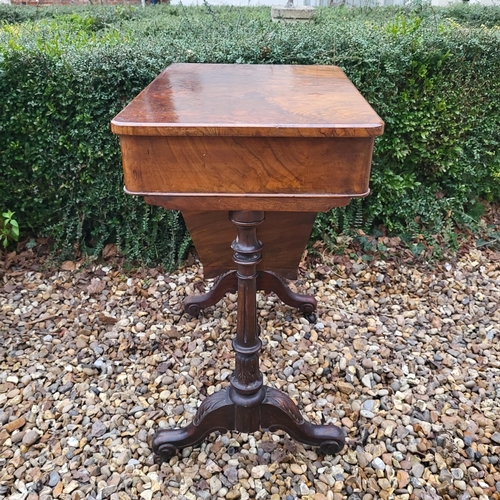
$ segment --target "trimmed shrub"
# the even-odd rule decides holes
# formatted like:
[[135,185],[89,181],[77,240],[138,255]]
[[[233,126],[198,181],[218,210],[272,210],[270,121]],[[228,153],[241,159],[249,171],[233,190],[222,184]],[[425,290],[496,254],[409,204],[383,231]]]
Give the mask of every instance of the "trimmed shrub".
[[355,220],[366,229],[382,222],[391,232],[404,234],[444,232],[453,223],[465,221],[467,211],[481,200],[500,200],[500,29],[494,24],[484,25],[487,11],[492,19],[500,19],[499,8],[404,9],[400,8],[351,9],[320,9],[313,24],[273,24],[266,8],[205,7],[197,8],[160,6],[144,9],[131,7],[43,9],[43,18],[33,8],[22,13],[14,7],[0,9],[0,18],[5,20],[0,31],[0,164],[2,205],[15,212],[22,229],[55,238],[64,255],[70,255],[76,246],[88,253],[98,253],[106,243],[115,242],[128,257],[147,264],[160,263],[174,267],[190,242],[179,214],[148,206],[141,200],[123,194],[118,139],[111,134],[108,122],[143,88],[171,62],[197,62],[251,64],[334,64],[341,67],[387,124],[385,134],[377,140],[372,173],[372,195],[343,212],[320,215],[315,235],[342,230],[342,222]]

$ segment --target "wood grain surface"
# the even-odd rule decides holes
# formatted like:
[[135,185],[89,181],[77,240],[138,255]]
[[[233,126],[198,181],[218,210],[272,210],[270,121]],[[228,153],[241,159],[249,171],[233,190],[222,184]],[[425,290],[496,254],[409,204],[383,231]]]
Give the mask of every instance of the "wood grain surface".
[[383,133],[383,122],[339,68],[334,66],[308,66],[173,64],[162,73],[112,121],[112,129],[120,138],[126,193],[145,196],[147,202],[170,209],[205,210],[326,211],[333,207],[346,205],[350,198],[366,196],[369,192],[369,177],[375,137]]
[[125,190],[129,194],[143,195],[145,200],[149,204],[159,206],[171,210],[193,211],[191,210],[210,211],[259,210],[270,211],[296,212],[300,210],[304,212],[314,212],[327,211],[335,207],[347,206],[352,198],[344,196],[344,197],[328,195],[289,195],[273,196],[264,194],[242,195],[184,193],[171,195],[148,193],[132,193]]
[[[304,249],[311,233],[316,213],[300,212],[266,212],[265,221],[257,227],[257,235],[262,244],[262,261],[258,264],[258,269],[272,271],[284,276],[288,279],[297,279],[297,269]],[[228,213],[220,211],[182,211],[183,216],[202,264],[205,278],[214,278],[230,270],[236,269],[236,265],[232,259],[233,255],[231,245],[236,235],[234,225],[230,222]]]
[[292,194],[329,194],[353,196],[367,193],[374,138],[306,138],[230,137],[179,137],[121,136],[121,144],[126,188],[132,193],[155,192],[177,193]]
[[173,64],[164,71],[125,108],[112,122],[112,131],[120,135],[214,136],[319,137],[373,137],[383,134],[383,122],[344,74],[340,68],[332,66],[187,64]]

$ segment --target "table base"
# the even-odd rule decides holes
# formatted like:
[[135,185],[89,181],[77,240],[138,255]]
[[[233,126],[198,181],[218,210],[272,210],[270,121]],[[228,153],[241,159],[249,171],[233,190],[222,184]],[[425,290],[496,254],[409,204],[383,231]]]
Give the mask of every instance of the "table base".
[[153,450],[160,461],[168,460],[178,449],[198,444],[210,433],[216,431],[226,432],[234,430],[247,433],[262,429],[286,431],[292,438],[304,444],[319,446],[322,453],[333,454],[339,452],[345,444],[344,432],[335,425],[314,425],[304,420],[297,406],[285,393],[263,385],[263,377],[259,367],[259,355],[262,345],[256,310],[256,292],[258,287],[277,292],[279,296],[299,307],[316,307],[315,299],[292,293],[279,275],[265,271],[257,271],[257,266],[261,261],[262,244],[257,237],[257,228],[265,219],[264,211],[236,211],[228,213],[230,220],[236,226],[237,236],[231,246],[233,250],[233,260],[237,266],[237,271],[224,274],[212,291],[201,298],[196,297],[187,301],[187,308],[196,309],[217,302],[225,290],[236,289],[238,293],[237,330],[233,345],[235,353],[235,368],[228,387],[206,398],[200,406],[191,424],[182,429],[157,431],[153,439]]
[[261,430],[275,431],[284,430],[292,438],[300,443],[319,447],[321,453],[333,455],[341,451],[345,444],[344,432],[339,427],[332,425],[314,425],[305,421],[297,407],[290,397],[278,390],[265,386],[261,388],[264,394],[262,402],[253,407],[244,407],[234,403],[231,397],[232,388],[228,387],[206,398],[201,405],[191,424],[181,429],[157,431],[153,439],[153,450],[160,462],[167,461],[180,449],[201,443],[207,435],[215,431],[224,432],[235,430],[240,432],[249,433]]
[[[271,271],[257,271],[257,290],[261,290],[267,293],[273,292],[286,304],[299,309],[311,323],[315,322],[316,318],[314,313],[317,307],[317,303],[315,298],[309,295],[295,293],[289,287],[284,277]],[[225,273],[217,277],[211,290],[207,294],[189,296],[184,301],[184,308],[186,312],[193,316],[197,316],[202,309],[215,305],[220,300],[228,293],[233,293],[237,291],[238,287],[238,279],[236,269]]]

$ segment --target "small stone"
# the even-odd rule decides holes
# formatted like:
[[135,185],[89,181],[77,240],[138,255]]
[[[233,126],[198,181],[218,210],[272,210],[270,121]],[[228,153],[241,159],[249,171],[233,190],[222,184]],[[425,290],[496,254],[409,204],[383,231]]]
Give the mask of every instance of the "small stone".
[[352,428],[354,424],[352,420],[348,417],[344,417],[341,422],[342,422],[343,425],[348,428]]
[[293,463],[295,464],[291,464],[290,469],[294,474],[301,475],[304,473],[301,466],[297,464]]
[[52,487],[52,488],[56,486],[59,482],[60,480],[60,476],[58,472],[54,470],[54,471],[51,472],[49,476],[48,486]]
[[344,461],[348,463],[349,464],[353,465],[357,464],[357,454],[355,450],[349,449],[343,456]]
[[222,488],[222,484],[220,480],[219,480],[217,476],[212,476],[209,480],[209,482],[210,492],[212,496],[216,496],[221,488]]
[[251,476],[256,479],[259,479],[263,477],[268,470],[268,467],[265,465],[259,465],[261,466],[256,466],[252,468],[251,472]]
[[105,363],[103,359],[101,358],[97,358],[93,365],[93,366],[98,369],[102,369],[104,367]]
[[370,389],[373,387],[373,380],[371,374],[367,374],[363,376],[361,381],[364,386]]
[[78,447],[79,443],[79,440],[74,437],[69,437],[67,441],[67,445],[71,447]]
[[373,360],[370,358],[363,358],[362,362],[361,363],[364,369],[371,370],[373,369]]
[[412,474],[417,478],[421,478],[423,474],[425,469],[422,463],[416,463],[412,468]]
[[377,470],[381,470],[381,471],[385,470],[386,466],[386,465],[381,458],[377,457],[372,461],[372,467]]
[[402,489],[406,487],[409,484],[410,480],[409,474],[406,471],[402,470],[398,470],[397,473],[398,488]]
[[124,465],[132,458],[131,455],[131,451],[127,449],[120,452],[120,453],[116,459],[116,463],[119,465]]
[[496,432],[492,434],[491,439],[494,442],[498,444],[500,444],[500,432]]
[[320,493],[316,493],[314,497],[314,500],[328,500],[326,496],[324,494]]
[[22,443],[27,446],[31,446],[37,442],[41,437],[41,433],[37,432],[34,428],[25,434],[22,440]]
[[104,434],[105,434],[107,430],[106,425],[101,422],[102,421],[96,420],[92,425],[92,437],[100,437]]
[[354,392],[355,390],[354,386],[351,384],[343,381],[339,381],[338,380],[337,385],[338,390],[344,394],[348,395]]
[[391,488],[391,484],[389,480],[385,478],[382,478],[378,480],[378,483],[380,487],[383,491],[389,491]]
[[363,409],[372,412],[375,406],[375,401],[370,399],[368,400],[366,400],[363,404]]
[[78,337],[75,342],[77,350],[78,349],[83,349],[87,347],[87,340],[81,337]]
[[3,429],[7,430],[7,432],[11,433],[15,430],[17,430],[23,427],[26,423],[26,419],[24,417],[20,417],[15,420],[6,424]]
[[360,351],[365,351],[367,344],[367,340],[363,338],[357,338],[353,340],[353,346],[355,350]]
[[54,498],[58,498],[61,494],[64,486],[62,481],[60,481],[53,490],[52,493],[52,494]]
[[299,487],[300,495],[301,493],[302,497],[309,495],[310,490],[309,489],[307,485],[303,482],[300,482]]
[[[218,464],[213,461],[214,460],[209,459],[207,462],[205,467],[207,471],[211,473],[212,474],[217,473],[221,471],[221,469]],[[213,448],[212,446],[212,450],[213,452]]]
[[238,482],[238,472],[237,468],[233,466],[234,467],[228,467],[224,470],[224,474],[231,483],[234,484]]
[[26,433],[26,431],[22,431],[22,430],[18,432],[14,432],[11,437],[11,442],[15,444],[16,443],[21,442],[24,437]]
[[79,487],[79,483],[77,481],[73,480],[72,479],[64,488],[64,492],[68,494],[72,492],[78,488]]
[[371,454],[368,454],[363,452],[358,449],[356,453],[357,453],[357,460],[359,467],[363,468],[363,469],[368,466],[372,458]]

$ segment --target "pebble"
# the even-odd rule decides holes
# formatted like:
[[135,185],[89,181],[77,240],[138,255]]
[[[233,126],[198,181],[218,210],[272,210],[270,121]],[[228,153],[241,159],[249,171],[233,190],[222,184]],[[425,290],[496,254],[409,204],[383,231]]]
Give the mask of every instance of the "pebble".
[[56,471],[51,471],[50,476],[49,474],[48,486],[52,487],[52,488],[56,486],[59,482],[61,478],[58,472]]
[[199,262],[169,274],[155,270],[125,270],[108,264],[106,272],[96,262],[78,271],[3,269],[0,297],[0,497],[27,500],[118,500],[176,498],[184,500],[241,499],[373,500],[377,498],[401,500],[449,497],[464,499],[500,498],[500,466],[497,455],[500,442],[500,350],[497,342],[500,319],[500,259],[490,259],[490,250],[472,249],[456,257],[450,270],[437,263],[377,261],[337,264],[328,271],[302,273],[296,288],[318,297],[318,322],[312,325],[271,294],[258,295],[262,348],[261,366],[267,384],[284,391],[297,400],[307,421],[341,424],[350,444],[336,456],[323,455],[318,449],[293,442],[284,432],[213,433],[199,446],[185,449],[162,466],[153,461],[150,438],[158,428],[180,428],[190,423],[202,398],[229,385],[234,358],[228,349],[236,326],[235,293],[194,319],[183,313],[181,306],[186,293],[207,291]]
[[252,468],[251,473],[252,478],[260,479],[261,478],[265,475],[268,469],[267,466],[263,465],[259,465],[261,466],[256,466]]
[[210,488],[210,492],[212,496],[217,495],[220,490],[222,487],[222,483],[218,477],[216,476],[212,476],[209,481]]
[[424,472],[425,468],[423,464],[421,463],[417,463],[412,467],[411,471],[415,478],[421,478]]
[[107,429],[105,424],[98,420],[92,424],[92,428],[91,433],[92,433],[92,437],[100,437],[106,433]]
[[67,445],[73,447],[77,447],[79,444],[79,440],[74,437],[69,437],[67,441]]
[[376,457],[372,462],[372,466],[374,469],[383,471],[386,467],[386,465],[382,459],[378,457]]
[[130,459],[132,458],[131,455],[131,451],[129,450],[125,450],[121,451],[116,459],[116,463],[119,465],[123,465],[127,464]]
[[301,466],[297,464],[291,464],[290,469],[292,472],[293,473],[299,475],[303,474],[304,472]]
[[[5,424],[3,428],[9,433],[11,433],[15,430],[17,430],[23,427],[26,423],[26,419],[22,416],[10,422]],[[8,416],[5,412],[4,415],[5,415],[4,420],[6,421],[8,420]]]
[[28,431],[24,436],[22,440],[22,443],[27,446],[31,446],[37,442],[41,437],[41,433],[40,433],[33,429],[33,430]]

